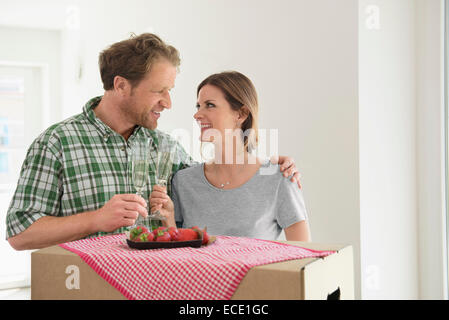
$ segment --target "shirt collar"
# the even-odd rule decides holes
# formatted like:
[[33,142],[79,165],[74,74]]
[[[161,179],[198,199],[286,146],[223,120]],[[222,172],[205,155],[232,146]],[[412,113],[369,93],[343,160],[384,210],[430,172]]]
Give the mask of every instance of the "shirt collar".
[[[104,140],[107,141],[111,135],[115,134],[115,132],[95,115],[93,109],[98,106],[103,96],[98,96],[91,99],[87,102],[83,108],[83,112],[88,120],[97,128],[103,137]],[[132,140],[137,136],[144,135],[152,139],[154,148],[158,146],[158,137],[157,130],[152,130],[144,128],[140,126],[136,126],[136,127],[131,135],[128,140]]]
[[88,121],[92,123],[100,133],[104,140],[107,141],[112,133],[113,135],[113,130],[98,118],[96,116],[93,110],[96,106],[97,107],[100,102],[102,98],[102,96],[98,96],[91,99],[87,102],[83,108],[83,112],[86,117]]

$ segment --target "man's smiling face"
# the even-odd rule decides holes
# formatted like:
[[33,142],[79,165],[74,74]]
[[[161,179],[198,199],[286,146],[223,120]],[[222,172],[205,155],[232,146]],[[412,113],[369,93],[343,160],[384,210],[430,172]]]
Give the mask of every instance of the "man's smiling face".
[[130,94],[123,106],[127,118],[135,124],[152,130],[156,129],[158,120],[162,111],[171,108],[171,103],[170,90],[174,87],[177,71],[176,67],[165,59],[161,59],[153,65],[149,73],[132,89]]

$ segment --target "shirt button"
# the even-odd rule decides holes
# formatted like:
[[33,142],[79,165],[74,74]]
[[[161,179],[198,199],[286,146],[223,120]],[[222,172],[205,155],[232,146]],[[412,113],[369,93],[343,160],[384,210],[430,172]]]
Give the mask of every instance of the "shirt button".
[[126,148],[123,146],[119,149],[122,151],[125,151]]

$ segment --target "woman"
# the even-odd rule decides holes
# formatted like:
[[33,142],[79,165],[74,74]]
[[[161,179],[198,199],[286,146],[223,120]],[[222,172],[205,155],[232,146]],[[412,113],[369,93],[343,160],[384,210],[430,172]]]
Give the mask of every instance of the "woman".
[[297,185],[284,178],[277,165],[256,158],[251,152],[257,145],[258,101],[256,91],[251,81],[240,72],[225,72],[209,76],[197,88],[197,111],[194,116],[201,129],[201,142],[213,142],[215,149],[215,157],[211,162],[194,166],[177,172],[172,181],[172,199],[169,198],[161,187],[155,186],[150,199],[152,212],[159,209],[162,215],[167,217],[164,225],[188,227],[197,226],[207,226],[208,233],[215,235],[241,236],[272,240],[276,240],[283,228],[287,240],[298,241],[310,241],[310,233],[302,194]]

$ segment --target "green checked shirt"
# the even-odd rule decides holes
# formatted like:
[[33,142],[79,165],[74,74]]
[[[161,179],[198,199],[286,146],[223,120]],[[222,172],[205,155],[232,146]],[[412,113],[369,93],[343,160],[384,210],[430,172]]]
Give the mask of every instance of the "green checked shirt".
[[[152,137],[151,158],[156,159],[157,150],[164,148],[173,153],[172,174],[194,163],[193,159],[189,156],[179,143],[166,134],[158,130],[151,130],[137,126],[127,141],[96,117],[93,110],[101,100],[102,96],[91,99],[84,107],[83,112],[48,128],[30,146],[20,172],[20,177],[6,217],[7,239],[24,231],[34,222],[44,216],[62,217],[99,209],[116,194],[135,193],[130,174],[130,147],[137,136]],[[142,197],[148,199],[152,185],[156,182],[154,170],[150,170],[150,181]],[[123,233],[127,228],[120,228],[111,233]],[[112,234],[100,232],[88,237]],[[170,192],[171,179],[168,179],[168,191]],[[153,222],[154,228],[160,221]],[[148,226],[148,221],[143,222]]]

